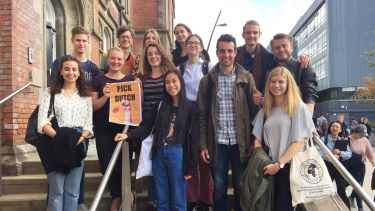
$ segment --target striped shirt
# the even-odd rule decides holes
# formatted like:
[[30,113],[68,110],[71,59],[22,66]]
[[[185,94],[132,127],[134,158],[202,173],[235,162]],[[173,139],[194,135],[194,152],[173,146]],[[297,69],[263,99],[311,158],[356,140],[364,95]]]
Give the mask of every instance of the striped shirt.
[[226,75],[220,70],[218,74],[218,80],[217,103],[217,118],[218,122],[217,135],[217,140],[218,144],[232,145],[237,144],[237,137],[235,124],[234,101],[234,97],[233,95],[235,86],[236,74],[235,68],[230,75]]
[[144,95],[143,112],[144,112],[150,109],[153,105],[158,103],[161,101],[163,93],[164,79],[164,75],[160,75],[162,76],[155,78],[151,78],[153,77],[149,76],[143,80],[143,97]]

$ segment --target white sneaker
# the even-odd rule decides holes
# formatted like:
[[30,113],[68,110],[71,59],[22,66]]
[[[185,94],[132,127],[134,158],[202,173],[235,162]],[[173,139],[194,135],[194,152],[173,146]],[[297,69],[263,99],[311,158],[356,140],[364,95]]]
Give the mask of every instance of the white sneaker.
[[351,208],[356,208],[355,199],[356,198],[349,197],[349,201],[350,201]]
[[88,208],[84,205],[86,204],[81,203],[83,204],[79,204],[77,208],[77,211],[88,211]]

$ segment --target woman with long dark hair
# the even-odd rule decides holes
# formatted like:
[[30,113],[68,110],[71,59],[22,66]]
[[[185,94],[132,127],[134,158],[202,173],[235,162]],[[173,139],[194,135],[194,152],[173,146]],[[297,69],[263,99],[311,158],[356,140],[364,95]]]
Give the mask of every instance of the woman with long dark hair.
[[[332,121],[329,125],[327,133],[325,136],[321,137],[321,140],[339,161],[343,164],[352,157],[352,153],[349,147],[349,141],[339,135],[343,132],[343,128],[341,122],[337,121]],[[326,165],[330,175],[331,179],[336,181],[337,192],[340,197],[345,204],[350,208],[349,200],[346,194],[346,180],[336,168],[329,160],[327,156],[322,151],[318,145],[317,148],[321,155]]]
[[139,138],[142,140],[148,136],[154,126],[154,140],[152,151],[152,170],[154,177],[158,202],[157,206],[157,210],[171,210],[186,211],[186,184],[185,180],[190,179],[196,164],[190,154],[198,151],[197,147],[189,141],[189,136],[194,117],[197,113],[191,105],[186,99],[184,82],[180,74],[177,70],[169,70],[165,75],[163,97],[160,107],[157,105],[153,106],[150,114],[147,119],[143,119],[139,127],[129,131],[127,134],[117,134],[114,140],[119,141],[131,138]]
[[[93,134],[92,115],[92,103],[90,90],[85,80],[85,76],[79,61],[71,55],[67,55],[60,59],[59,71],[50,87],[43,94],[41,98],[38,116],[38,132],[46,135],[52,138],[52,143],[42,143],[37,147],[41,160],[46,172],[49,186],[48,211],[63,210],[76,211],[78,202],[80,184],[83,166],[83,160],[86,156],[87,148],[86,144],[84,140]],[[55,130],[52,126],[51,120],[53,116],[56,117],[59,128]],[[47,116],[50,102],[53,98],[53,104],[52,115]]]

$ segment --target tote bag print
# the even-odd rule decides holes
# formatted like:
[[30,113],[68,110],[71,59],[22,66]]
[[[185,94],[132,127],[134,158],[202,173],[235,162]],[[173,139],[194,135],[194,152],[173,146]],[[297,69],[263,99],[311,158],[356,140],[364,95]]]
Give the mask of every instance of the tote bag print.
[[331,179],[328,172],[327,168],[324,162],[319,153],[313,145],[309,146],[308,143],[305,151],[299,152],[293,157],[290,170],[290,186],[292,197],[292,202],[293,206],[294,206],[300,203],[305,203],[320,199],[326,196],[333,195],[334,191]]

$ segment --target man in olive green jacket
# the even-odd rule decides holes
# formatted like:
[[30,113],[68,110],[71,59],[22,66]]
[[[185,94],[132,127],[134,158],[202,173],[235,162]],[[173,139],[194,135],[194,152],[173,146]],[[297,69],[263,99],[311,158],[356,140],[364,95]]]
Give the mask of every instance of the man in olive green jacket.
[[228,178],[229,162],[231,167],[234,191],[233,210],[241,210],[239,202],[239,195],[240,179],[243,171],[246,166],[252,143],[251,138],[251,123],[259,108],[253,104],[251,97],[255,83],[251,73],[247,72],[243,67],[233,62],[236,55],[236,40],[232,35],[225,34],[218,39],[216,53],[219,61],[208,74],[201,80],[198,95],[198,102],[200,109],[200,139],[201,159],[205,162],[211,164],[215,188],[214,189],[214,211],[227,210],[227,200]]

